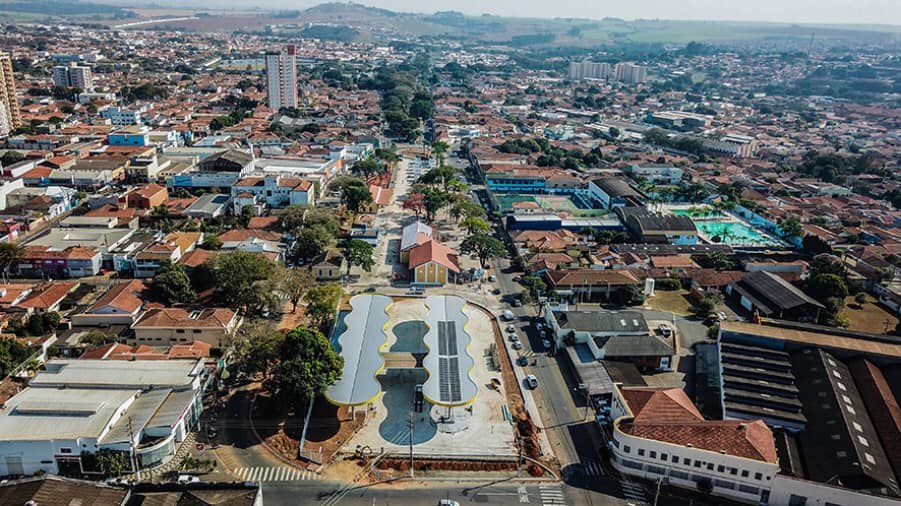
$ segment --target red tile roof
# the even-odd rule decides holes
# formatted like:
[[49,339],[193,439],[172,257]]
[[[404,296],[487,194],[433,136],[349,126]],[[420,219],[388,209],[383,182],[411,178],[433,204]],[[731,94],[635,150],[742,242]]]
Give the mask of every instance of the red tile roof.
[[79,286],[79,282],[51,282],[37,289],[30,294],[22,301],[18,305],[22,307],[46,309],[59,303],[70,292]]
[[140,280],[132,280],[126,283],[121,283],[114,286],[107,291],[104,295],[88,308],[87,313],[92,313],[105,306],[111,306],[125,311],[129,313],[135,313],[143,304],[140,294],[147,289],[146,285]]
[[226,308],[216,308],[204,309],[192,317],[192,312],[181,308],[155,308],[147,311],[141,319],[132,326],[135,328],[227,328],[236,314],[231,310]]
[[223,233],[218,236],[221,241],[244,241],[253,238],[270,241],[277,242],[282,238],[281,234],[273,232],[261,230],[233,229]]
[[719,421],[706,421],[685,393],[679,388],[624,388],[619,390],[634,418],[619,425],[620,430],[629,435],[663,442],[772,463],[778,462],[772,432],[762,420],[748,421],[733,420]]
[[409,262],[409,268],[413,269],[418,266],[430,262],[434,262],[444,266],[454,272],[460,272],[460,268],[457,259],[457,255],[455,251],[448,247],[434,240],[429,240],[410,249]]

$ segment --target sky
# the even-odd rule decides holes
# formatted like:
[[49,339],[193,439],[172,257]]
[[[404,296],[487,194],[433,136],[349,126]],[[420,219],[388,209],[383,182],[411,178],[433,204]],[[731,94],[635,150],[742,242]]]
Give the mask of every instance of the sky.
[[[486,13],[508,16],[533,17],[571,17],[599,19],[607,16],[623,18],[762,21],[809,23],[861,23],[901,25],[901,0],[357,0],[358,3],[405,12],[432,12],[442,10],[453,10],[475,15]],[[251,0],[247,3],[254,3],[264,7],[285,8],[307,7],[321,3],[326,0]]]

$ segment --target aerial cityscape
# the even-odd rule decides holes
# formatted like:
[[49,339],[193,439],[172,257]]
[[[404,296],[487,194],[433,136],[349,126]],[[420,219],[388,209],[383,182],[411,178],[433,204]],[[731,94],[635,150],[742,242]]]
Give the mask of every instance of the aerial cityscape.
[[682,10],[650,0],[614,7],[501,2],[484,6],[462,1],[297,4],[278,1],[172,3],[112,0],[7,0],[0,10],[0,505],[459,506],[467,504],[560,506],[655,505],[901,506],[901,11],[893,3],[828,1],[807,17],[797,5],[687,2]]

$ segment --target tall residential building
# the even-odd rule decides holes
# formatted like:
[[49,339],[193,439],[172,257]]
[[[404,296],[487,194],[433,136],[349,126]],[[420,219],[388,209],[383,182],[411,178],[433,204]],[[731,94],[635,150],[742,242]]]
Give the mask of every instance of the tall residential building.
[[581,62],[570,62],[569,75],[570,79],[586,79],[590,78],[595,79],[605,79],[609,77],[611,73],[611,68],[609,63],[596,63],[585,60]]
[[79,66],[73,63],[67,66],[63,65],[53,67],[52,72],[52,77],[54,86],[79,88],[85,91],[89,91],[93,89],[93,77],[91,68],[86,66]]
[[13,73],[11,55],[0,52],[0,138],[7,137],[11,131],[20,125],[21,121],[20,112],[16,96],[16,90]]
[[647,79],[647,71],[646,67],[626,62],[621,62],[616,64],[614,72],[616,81],[619,81],[634,84],[642,83]]
[[297,97],[296,50],[295,45],[288,45],[284,51],[267,53],[265,57],[267,82],[268,102],[270,108],[275,111],[288,107],[298,107]]

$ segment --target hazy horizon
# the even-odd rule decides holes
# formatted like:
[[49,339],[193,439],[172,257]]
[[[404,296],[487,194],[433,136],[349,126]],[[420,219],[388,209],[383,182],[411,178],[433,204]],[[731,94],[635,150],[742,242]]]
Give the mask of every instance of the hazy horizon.
[[[630,2],[589,2],[582,0],[558,0],[554,2],[540,2],[533,0],[496,0],[492,2],[473,0],[441,0],[426,2],[411,0],[364,0],[356,3],[402,12],[432,13],[438,11],[452,10],[471,15],[491,14],[505,16],[549,18],[585,18],[600,19],[604,17],[711,21],[750,21],[796,23],[864,24],[901,25],[901,0],[861,0],[853,2],[846,0],[758,0],[754,2],[741,2],[718,0],[684,0],[677,2],[662,0],[634,0]],[[285,9],[306,8],[328,2],[315,0],[252,0],[233,4],[229,1],[216,3],[236,7],[252,5],[266,8]]]

